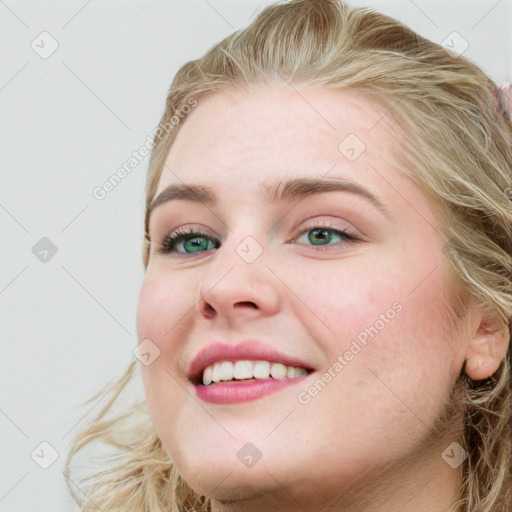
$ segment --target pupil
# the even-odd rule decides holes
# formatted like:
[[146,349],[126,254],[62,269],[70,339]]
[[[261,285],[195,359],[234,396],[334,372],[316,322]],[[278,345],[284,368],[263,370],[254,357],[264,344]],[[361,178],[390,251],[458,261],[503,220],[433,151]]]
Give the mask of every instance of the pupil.
[[[196,238],[198,237],[191,239],[186,241],[185,244],[188,251],[188,249],[199,248],[204,248],[201,246],[204,246],[204,238]],[[187,244],[191,244],[191,245],[187,247]]]
[[[312,234],[316,233],[320,233],[324,235],[323,236],[324,241],[325,241],[325,237],[326,233],[328,236],[330,232],[326,230],[321,230],[317,229],[312,231]],[[314,240],[312,240],[312,237],[316,236],[314,235],[313,234],[311,238],[310,236],[310,241],[314,243]],[[328,239],[327,241],[329,241]]]

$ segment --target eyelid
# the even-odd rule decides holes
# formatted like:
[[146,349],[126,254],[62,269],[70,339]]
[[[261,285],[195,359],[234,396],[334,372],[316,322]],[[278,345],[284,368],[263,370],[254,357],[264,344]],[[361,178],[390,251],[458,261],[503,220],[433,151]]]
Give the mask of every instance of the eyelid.
[[[297,228],[296,233],[292,241],[295,241],[296,237],[311,229],[316,228],[322,227],[326,229],[344,232],[348,235],[355,237],[353,238],[363,239],[364,235],[358,230],[357,230],[350,224],[345,221],[345,223],[349,225],[341,226],[336,224],[336,222],[329,220],[319,220],[315,217],[313,218],[309,218],[310,222],[304,221],[299,224],[301,227]],[[342,219],[338,219],[338,221]],[[304,226],[304,222],[306,223]]]
[[166,229],[162,236],[159,238],[162,240],[178,232],[189,234],[191,232],[200,232],[204,236],[206,236],[222,241],[226,238],[223,235],[219,236],[211,229],[201,224],[195,223],[186,223],[172,229]]

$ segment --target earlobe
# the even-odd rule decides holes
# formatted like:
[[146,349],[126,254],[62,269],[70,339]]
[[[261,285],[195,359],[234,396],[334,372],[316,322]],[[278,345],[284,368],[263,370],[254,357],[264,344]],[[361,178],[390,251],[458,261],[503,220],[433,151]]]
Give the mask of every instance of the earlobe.
[[466,355],[466,365],[465,370],[467,375],[473,380],[481,380],[491,377],[498,369],[501,363],[506,356],[509,343],[510,335],[508,327],[500,319],[491,320],[477,308],[471,310],[471,338],[468,343]]
[[466,368],[466,374],[473,380],[480,380],[485,379],[492,376],[497,370],[501,364],[501,360],[494,357],[484,356],[473,356],[467,359]]

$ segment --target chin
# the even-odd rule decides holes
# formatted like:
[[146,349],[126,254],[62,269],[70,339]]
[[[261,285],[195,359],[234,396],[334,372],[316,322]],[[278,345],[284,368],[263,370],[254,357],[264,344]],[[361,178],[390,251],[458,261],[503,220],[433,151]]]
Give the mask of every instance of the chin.
[[195,464],[182,468],[178,465],[181,475],[190,487],[196,492],[216,500],[228,502],[254,498],[278,489],[279,485],[271,475],[280,474],[278,468],[269,468],[261,461],[255,466],[251,468],[246,468],[237,459],[233,462],[197,458]]

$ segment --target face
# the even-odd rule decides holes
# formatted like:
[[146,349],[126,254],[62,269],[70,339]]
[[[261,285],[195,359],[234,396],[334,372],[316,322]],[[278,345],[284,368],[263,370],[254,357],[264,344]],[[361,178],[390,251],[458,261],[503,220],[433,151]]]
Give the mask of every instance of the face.
[[[161,353],[151,364],[141,366],[147,401],[158,433],[186,481],[199,493],[228,499],[236,489],[247,495],[286,487],[298,497],[306,480],[320,493],[335,483],[338,489],[361,473],[368,475],[385,466],[388,470],[411,469],[419,449],[427,443],[428,433],[441,413],[464,360],[461,343],[446,332],[446,268],[434,210],[419,189],[399,174],[391,163],[397,143],[384,108],[357,94],[332,89],[276,85],[247,92],[229,89],[202,99],[185,121],[168,156],[155,198],[172,184],[209,186],[217,201],[178,199],[162,202],[152,210],[149,225],[151,244],[149,263],[139,297],[137,328],[139,341],[149,339]],[[221,364],[213,377],[232,379],[234,371],[241,379],[204,386],[194,380],[208,364],[244,360],[277,364]],[[300,187],[276,187],[276,183],[304,179],[311,181]],[[182,238],[165,241],[179,229]],[[442,462],[440,449],[431,456]],[[331,190],[317,187],[331,183]]]

